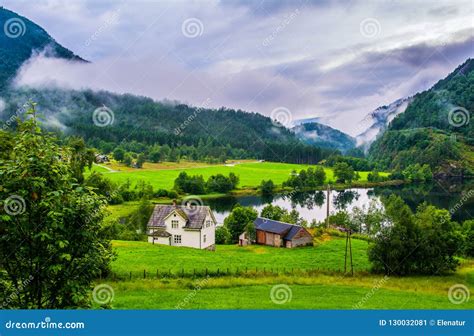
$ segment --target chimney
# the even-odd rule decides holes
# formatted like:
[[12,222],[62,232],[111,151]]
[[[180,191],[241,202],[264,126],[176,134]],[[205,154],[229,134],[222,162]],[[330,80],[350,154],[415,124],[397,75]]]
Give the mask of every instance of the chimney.
[[177,203],[176,199],[172,199],[174,200],[172,202],[174,207],[178,206],[177,205]]
[[191,203],[190,202],[186,202],[186,207],[187,209],[191,209]]

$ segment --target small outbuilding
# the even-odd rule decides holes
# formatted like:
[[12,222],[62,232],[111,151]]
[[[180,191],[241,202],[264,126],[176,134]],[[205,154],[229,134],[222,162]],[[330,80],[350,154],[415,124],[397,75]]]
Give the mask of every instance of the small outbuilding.
[[313,243],[313,238],[306,228],[301,226],[259,217],[254,222],[256,230],[256,243],[258,244],[278,247],[295,248],[293,247],[312,245]]

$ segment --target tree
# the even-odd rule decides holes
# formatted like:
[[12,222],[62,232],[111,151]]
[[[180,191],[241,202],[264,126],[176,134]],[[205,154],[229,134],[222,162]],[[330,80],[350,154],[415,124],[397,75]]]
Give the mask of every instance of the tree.
[[369,259],[373,266],[373,271],[399,275],[420,274],[441,274],[454,271],[459,262],[454,258],[455,254],[459,249],[462,238],[455,228],[455,224],[451,221],[449,211],[442,210],[423,204],[418,207],[417,211],[414,215],[409,207],[397,196],[392,195],[385,202],[386,214],[390,223],[382,228],[376,236],[374,242],[369,248]]
[[243,233],[250,222],[254,222],[257,217],[257,211],[250,207],[243,207],[240,205],[236,205],[231,212],[228,217],[225,217],[224,224],[228,229],[231,235],[231,243],[235,243],[238,242],[239,235]]
[[54,138],[41,132],[36,120],[34,105],[28,111],[31,119],[19,123],[18,132],[13,139],[11,158],[0,159],[0,179],[1,183],[0,194],[2,212],[0,216],[0,268],[7,284],[8,292],[3,294],[11,299],[7,302],[9,307],[26,309],[67,308],[88,306],[90,287],[93,280],[106,273],[112,256],[110,242],[104,239],[101,232],[101,222],[104,216],[105,201],[99,196],[89,189],[77,184],[70,159],[73,154],[70,149],[58,147]]
[[114,159],[120,162],[122,162],[124,160],[125,154],[125,150],[123,148],[119,147],[118,147],[113,151],[113,155]]
[[175,180],[174,185],[174,189],[180,192],[190,193],[195,194],[205,194],[205,185],[203,177],[200,175],[189,176],[186,172],[181,172]]
[[314,180],[316,185],[323,185],[323,182],[324,184],[326,178],[326,174],[324,168],[320,166],[317,166],[314,170]]
[[95,162],[95,154],[93,149],[87,148],[83,138],[73,137],[68,140],[68,146],[71,152],[70,157],[70,163],[74,178],[81,183],[85,180],[83,174],[85,167],[92,168],[92,164]]
[[468,221],[464,221],[462,228],[462,232],[464,236],[463,253],[463,254],[470,257],[474,257],[474,220],[466,220]]
[[275,186],[272,180],[267,180],[269,181],[262,180],[260,187],[262,195],[267,196],[273,195],[274,193]]
[[131,154],[129,153],[125,153],[124,157],[123,162],[125,165],[130,167],[132,165],[133,159]]
[[145,155],[142,153],[138,155],[136,163],[136,167],[138,168],[142,168],[144,163],[145,163]]
[[234,185],[231,179],[221,174],[216,174],[218,175],[213,175],[209,177],[208,181],[206,183],[206,189],[210,192],[215,192],[226,193],[233,189]]
[[355,226],[351,220],[351,219],[347,211],[343,210],[341,210],[329,216],[329,223],[333,225],[336,225],[345,228],[350,229],[357,232],[359,228]]
[[246,225],[245,230],[246,234],[248,238],[249,242],[252,242],[256,241],[256,228],[254,222],[250,222]]
[[367,234],[368,235],[375,235],[381,229],[383,224],[386,220],[385,214],[382,206],[375,200],[371,200],[367,209],[365,205],[360,208],[356,206],[352,210],[351,219],[352,227],[357,228],[358,232]]
[[231,235],[229,231],[226,226],[218,226],[216,229],[215,236],[215,240],[216,244],[221,244],[221,245],[230,243],[231,239]]
[[240,178],[235,173],[231,172],[229,174],[229,178],[232,184],[232,189],[236,189],[240,181]]
[[261,217],[270,219],[272,220],[281,221],[283,216],[287,213],[286,209],[284,209],[276,205],[268,204],[262,210],[260,214]]
[[334,175],[337,179],[338,182],[345,183],[347,182],[350,183],[356,178],[356,175],[353,168],[348,164],[345,162],[339,162],[337,163],[336,163],[333,169],[334,169]]
[[128,226],[133,228],[135,232],[136,231],[142,234],[145,234],[147,230],[147,225],[151,215],[154,207],[151,203],[147,198],[143,197],[139,203],[139,207],[128,216],[126,220],[129,223]]

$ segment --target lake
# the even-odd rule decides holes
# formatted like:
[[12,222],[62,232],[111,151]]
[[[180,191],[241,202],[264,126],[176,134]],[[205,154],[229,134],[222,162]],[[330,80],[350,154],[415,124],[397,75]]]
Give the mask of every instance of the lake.
[[[453,211],[452,216],[453,220],[461,222],[468,219],[473,219],[474,209],[474,181],[461,181],[451,180],[442,182],[438,181],[428,184],[416,184],[394,187],[356,188],[337,191],[333,190],[330,194],[330,213],[344,209],[350,212],[355,207],[367,207],[373,199],[382,207],[381,197],[397,193],[414,211],[419,204],[426,202],[437,207]],[[277,205],[288,210],[296,209],[304,219],[310,223],[313,219],[324,221],[326,217],[327,198],[326,191],[318,191],[314,192],[278,194],[270,198],[258,196],[225,197],[204,202],[211,207],[219,224],[223,223],[225,217],[227,217],[233,206],[238,203],[244,206],[252,206],[260,212],[267,204]]]

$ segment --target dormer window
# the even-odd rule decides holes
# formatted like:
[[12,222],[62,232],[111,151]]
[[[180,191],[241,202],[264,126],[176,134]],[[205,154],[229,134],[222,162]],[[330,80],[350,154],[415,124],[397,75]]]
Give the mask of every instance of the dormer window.
[[171,225],[173,229],[177,229],[179,225],[179,221],[177,220],[172,220],[171,223]]

